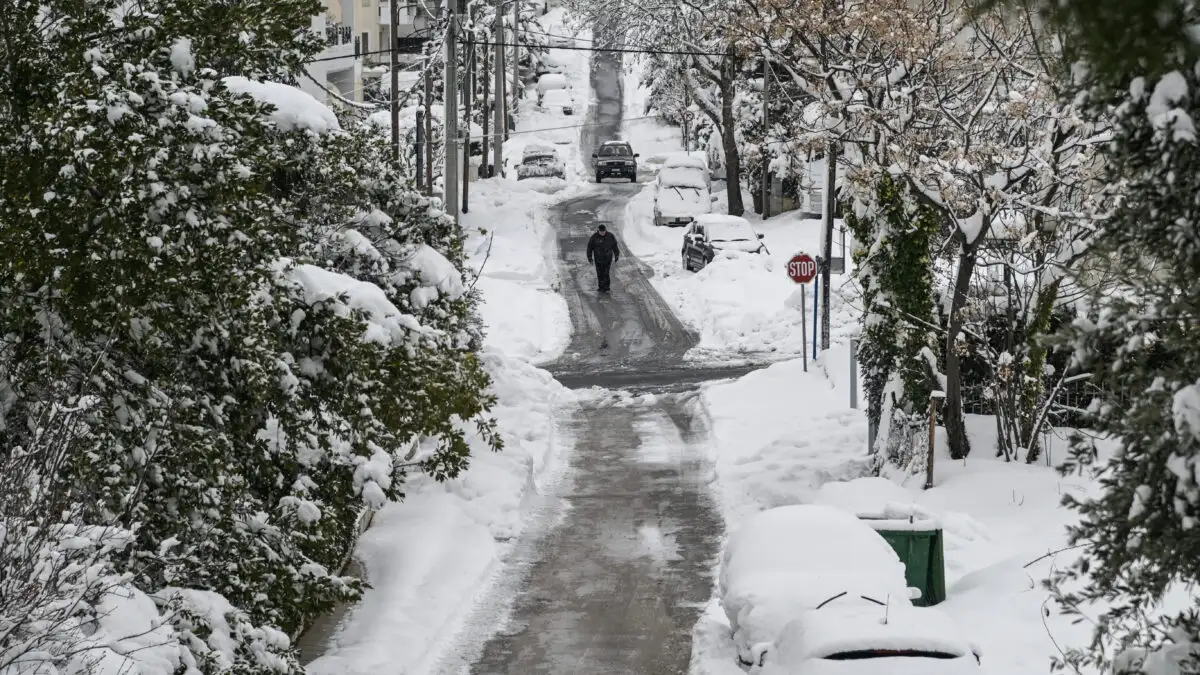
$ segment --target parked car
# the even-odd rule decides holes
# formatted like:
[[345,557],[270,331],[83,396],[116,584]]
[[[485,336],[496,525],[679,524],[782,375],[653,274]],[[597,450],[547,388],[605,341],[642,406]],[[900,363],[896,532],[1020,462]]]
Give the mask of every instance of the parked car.
[[653,217],[655,226],[682,226],[692,222],[696,216],[710,213],[715,196],[710,194],[707,167],[703,159],[696,157],[683,156],[668,158],[659,171],[656,180]]
[[637,174],[637,159],[640,154],[634,153],[629,143],[624,141],[605,141],[592,154],[592,167],[596,176],[596,182],[601,182],[604,177],[628,178],[631,182],[636,182]]
[[536,85],[536,89],[540,97],[547,92],[554,90],[567,89],[569,85],[564,75],[560,73],[547,73],[539,76]]
[[778,637],[761,657],[761,663],[750,670],[752,675],[952,675],[979,675],[981,662],[980,652],[961,632],[958,626],[939,610],[881,600],[874,606],[859,603],[841,604],[847,596],[829,598],[827,605],[804,612],[802,616],[789,622]]
[[560,89],[547,91],[541,95],[540,106],[548,110],[558,111],[565,115],[572,115],[574,111],[574,104],[570,89]]
[[769,509],[750,517],[732,534],[724,551],[719,581],[720,602],[729,620],[739,661],[744,665],[759,665],[786,625],[835,596],[840,607],[870,606],[878,609],[877,598],[896,608],[911,607],[912,595],[920,593],[907,587],[904,565],[889,544],[876,531],[847,511],[825,505],[791,505]]
[[565,178],[565,165],[554,148],[543,145],[531,145],[526,147],[523,153],[521,163],[516,167],[518,180],[540,177],[554,177]]
[[695,216],[684,235],[682,254],[683,268],[688,271],[699,271],[714,259],[717,252],[723,250],[734,250],[752,253],[770,253],[762,241],[764,236],[754,230],[750,223],[742,217],[708,213]]
[[534,72],[538,78],[546,74],[564,74],[566,69],[560,58],[549,52],[545,52],[535,56]]

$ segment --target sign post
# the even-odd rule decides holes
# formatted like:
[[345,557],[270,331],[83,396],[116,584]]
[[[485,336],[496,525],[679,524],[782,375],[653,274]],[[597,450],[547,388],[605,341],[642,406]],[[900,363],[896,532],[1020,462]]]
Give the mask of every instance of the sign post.
[[804,371],[807,372],[808,359],[807,352],[807,329],[806,286],[816,277],[818,270],[818,264],[812,257],[804,253],[798,253],[789,260],[786,270],[789,277],[797,284],[801,285],[801,304],[800,309],[802,324],[801,352],[803,357]]

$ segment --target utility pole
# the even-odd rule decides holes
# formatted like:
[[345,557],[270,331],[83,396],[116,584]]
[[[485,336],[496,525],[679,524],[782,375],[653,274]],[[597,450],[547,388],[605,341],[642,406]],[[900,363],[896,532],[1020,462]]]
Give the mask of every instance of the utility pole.
[[416,181],[418,192],[424,194],[428,194],[428,186],[422,185],[425,178],[425,149],[428,139],[425,135],[425,115],[423,109],[418,108],[415,115],[416,121]]
[[762,111],[764,132],[760,155],[762,177],[761,190],[762,217],[764,221],[770,217],[769,190],[770,185],[769,166],[767,151],[767,142],[769,126],[769,92],[770,62],[764,53],[763,60],[763,68]]
[[423,135],[424,139],[424,157],[425,179],[424,183],[427,195],[431,195],[433,188],[433,159],[432,148],[433,144],[432,127],[432,77],[429,68],[430,54],[426,51],[423,69],[423,79],[424,131]]
[[[399,18],[398,0],[389,0],[390,24],[390,84],[391,90],[390,103],[391,125],[391,135],[393,162],[399,165],[400,156],[399,123],[399,82],[398,73],[399,63],[397,29]],[[418,186],[420,181],[418,175]]]
[[515,128],[516,115],[519,108],[519,100],[522,89],[519,76],[520,66],[518,29],[519,31],[520,12],[522,0],[513,0],[513,21],[512,28],[513,50],[512,79],[512,107],[505,133],[505,141],[509,138],[508,133]]
[[471,122],[472,116],[471,112],[475,81],[474,72],[475,49],[474,34],[469,33],[465,50],[466,72],[464,78],[463,97],[465,130],[462,135],[464,139],[462,158],[463,160],[461,212],[468,213],[468,191],[471,178],[470,174]]
[[[489,69],[490,53],[486,46],[483,52],[483,98],[481,110],[482,126],[483,137],[481,143],[482,150],[481,163],[481,168],[488,166],[489,150],[489,123],[490,119],[489,98],[489,94],[491,86],[489,81],[490,73]],[[490,177],[491,173],[485,171],[485,177]]]
[[822,311],[821,332],[821,348],[826,351],[830,346],[830,307],[832,241],[834,216],[836,200],[835,196],[836,180],[836,145],[830,141],[826,151],[826,181],[824,193],[822,239],[822,270],[821,307]]
[[691,112],[690,109],[690,101],[689,88],[685,78],[684,85],[684,101],[683,110],[682,133],[682,140],[683,148],[686,152],[690,150],[688,139],[689,135],[689,125]]
[[504,60],[505,50],[504,50],[502,5],[501,0],[496,0],[495,27],[495,55],[494,74],[495,78],[494,131],[494,171],[496,176],[503,177],[503,142],[506,138],[507,134],[503,132],[505,108],[507,104],[504,89],[505,77]]
[[459,140],[457,101],[458,97],[456,31],[456,18],[453,11],[447,11],[448,18],[444,42],[445,52],[444,99],[443,103],[444,117],[444,176],[443,203],[446,212],[457,220],[458,216],[459,178],[457,144]]

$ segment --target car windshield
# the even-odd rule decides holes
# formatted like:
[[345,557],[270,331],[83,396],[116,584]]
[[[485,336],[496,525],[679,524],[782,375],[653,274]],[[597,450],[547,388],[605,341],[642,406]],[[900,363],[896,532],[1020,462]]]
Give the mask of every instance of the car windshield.
[[722,241],[726,242],[754,240],[758,237],[748,223],[743,223],[735,221],[731,221],[710,223],[706,225],[708,236],[710,241]]
[[660,183],[665,187],[675,187],[701,190],[706,188],[705,174],[703,170],[691,167],[664,167],[660,172],[659,177]]
[[599,154],[606,157],[619,156],[629,156],[632,154],[630,149],[628,146],[616,145],[611,145],[607,146],[603,146]]

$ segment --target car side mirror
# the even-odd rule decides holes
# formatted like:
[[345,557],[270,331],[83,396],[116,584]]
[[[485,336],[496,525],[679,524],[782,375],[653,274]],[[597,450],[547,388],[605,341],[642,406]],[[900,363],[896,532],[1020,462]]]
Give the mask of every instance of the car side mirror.
[[592,158],[597,158],[598,156],[598,154],[594,152],[590,154]]
[[634,152],[633,157],[636,158],[640,157],[640,154]]
[[760,240],[764,239],[765,234],[759,233],[758,232],[757,237]]
[[712,194],[714,195],[710,195],[710,200],[712,203],[716,203],[719,199],[718,195]]

